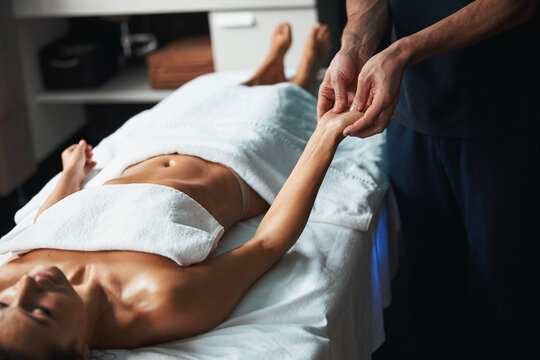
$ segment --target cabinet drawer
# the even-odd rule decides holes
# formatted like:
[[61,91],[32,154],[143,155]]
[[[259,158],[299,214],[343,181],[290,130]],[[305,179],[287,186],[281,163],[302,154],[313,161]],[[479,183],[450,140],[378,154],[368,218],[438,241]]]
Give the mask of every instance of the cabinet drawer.
[[293,42],[285,58],[285,69],[296,69],[304,49],[305,41],[311,29],[317,22],[317,10],[313,8],[263,10],[235,12],[209,12],[209,20],[215,71],[245,69],[254,70],[262,63],[269,49],[271,37],[275,27],[282,22],[290,22],[292,29]]

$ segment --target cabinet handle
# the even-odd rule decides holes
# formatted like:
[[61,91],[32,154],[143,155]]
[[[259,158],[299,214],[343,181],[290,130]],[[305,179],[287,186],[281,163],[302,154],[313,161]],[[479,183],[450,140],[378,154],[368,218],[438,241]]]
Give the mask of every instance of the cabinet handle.
[[214,14],[214,19],[215,25],[219,28],[242,28],[251,27],[255,26],[256,22],[255,15],[253,12],[227,12],[223,13],[218,13]]

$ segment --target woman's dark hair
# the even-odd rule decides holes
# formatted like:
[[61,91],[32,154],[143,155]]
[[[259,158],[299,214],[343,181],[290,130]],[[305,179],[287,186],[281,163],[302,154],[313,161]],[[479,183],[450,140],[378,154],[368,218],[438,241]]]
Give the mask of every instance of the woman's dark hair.
[[[55,351],[51,354],[45,358],[49,360],[79,360],[81,359],[79,355],[74,346],[70,346],[68,349]],[[29,360],[29,358],[21,354],[20,352],[6,348],[0,345],[0,360]]]
[[0,345],[0,360],[26,360],[26,358],[19,353],[15,351],[6,349],[6,348]]

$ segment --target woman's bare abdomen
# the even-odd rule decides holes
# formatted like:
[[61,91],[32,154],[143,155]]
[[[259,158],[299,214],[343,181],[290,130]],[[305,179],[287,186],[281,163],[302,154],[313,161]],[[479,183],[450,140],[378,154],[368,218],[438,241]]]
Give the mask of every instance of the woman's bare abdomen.
[[[125,169],[120,177],[106,182],[105,185],[139,183],[149,183],[171,187],[185,193],[204,207],[221,224],[227,229],[241,219],[239,218],[242,208],[242,194],[237,180],[229,168],[221,164],[212,162],[194,156],[175,154],[167,154],[153,157],[133,165]],[[250,188],[251,194],[254,200],[251,206],[256,208],[248,210],[248,216],[253,216],[265,210],[268,205]]]

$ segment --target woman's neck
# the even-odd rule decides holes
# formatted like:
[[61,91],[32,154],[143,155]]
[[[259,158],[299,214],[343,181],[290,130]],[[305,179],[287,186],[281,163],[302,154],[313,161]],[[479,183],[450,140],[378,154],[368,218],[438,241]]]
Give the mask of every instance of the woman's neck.
[[85,334],[86,343],[91,349],[99,341],[99,337],[101,333],[100,326],[103,316],[107,313],[110,306],[107,295],[102,283],[98,279],[101,277],[95,275],[95,268],[90,265],[86,265],[79,268],[75,269],[68,274],[66,274],[68,279],[81,298],[86,307],[87,317],[87,324]]

